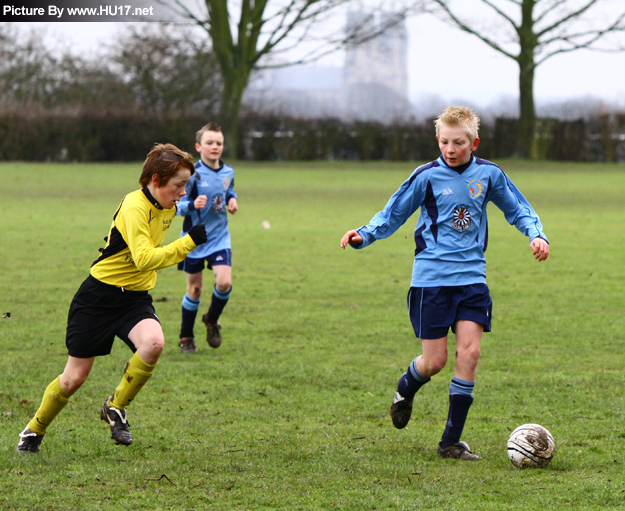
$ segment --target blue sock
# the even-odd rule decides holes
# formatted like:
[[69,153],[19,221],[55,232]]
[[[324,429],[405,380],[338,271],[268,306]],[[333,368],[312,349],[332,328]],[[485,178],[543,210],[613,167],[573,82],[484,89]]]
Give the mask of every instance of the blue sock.
[[398,383],[397,390],[402,397],[409,399],[413,397],[424,384],[430,381],[430,377],[423,377],[417,369],[416,364],[417,357],[413,360],[405,374],[400,379]]
[[232,290],[232,285],[228,291],[224,292],[219,291],[215,285],[213,292],[211,303],[208,313],[208,322],[214,325],[216,324],[228,301]]
[[182,320],[180,338],[187,337],[193,337],[194,326],[197,314],[200,304],[200,300],[191,299],[186,293],[182,301]]
[[453,376],[450,386],[450,394],[449,398],[450,402],[447,423],[441,441],[441,447],[444,449],[454,444],[459,442],[469,410],[473,401],[472,395],[475,383],[475,381],[465,381]]

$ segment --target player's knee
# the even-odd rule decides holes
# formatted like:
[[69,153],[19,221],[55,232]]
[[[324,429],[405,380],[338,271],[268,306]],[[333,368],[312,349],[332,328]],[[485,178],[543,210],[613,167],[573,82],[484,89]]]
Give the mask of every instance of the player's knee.
[[440,372],[445,366],[447,362],[447,354],[441,355],[443,354],[423,360],[425,372],[427,376],[431,376],[436,374]]
[[154,339],[150,341],[150,350],[153,356],[158,357],[160,356],[163,351],[164,347],[164,339],[160,338],[161,339]]
[[443,370],[446,365],[447,361],[447,357],[443,359],[439,359],[434,361],[430,367],[430,373],[432,374],[436,374]]
[[198,285],[197,286],[193,286],[190,290],[190,294],[189,292],[190,297],[196,300],[199,300],[202,294],[203,289],[202,286]]
[[217,290],[223,293],[227,292],[230,290],[231,286],[231,280],[230,278],[226,278],[216,282],[216,286]]
[[63,373],[60,383],[63,390],[68,394],[74,394],[84,383],[87,379],[89,375],[89,370],[81,368],[72,371]]
[[203,289],[202,284],[191,284],[187,286],[187,295],[191,298],[195,300],[199,300],[201,298],[202,292]]
[[159,358],[164,348],[164,340],[163,336],[159,335],[152,335],[143,340],[142,346],[143,348],[142,350],[143,354],[145,354],[149,360],[153,360]]
[[457,358],[469,365],[475,367],[477,366],[481,354],[480,345],[471,346],[457,353]]

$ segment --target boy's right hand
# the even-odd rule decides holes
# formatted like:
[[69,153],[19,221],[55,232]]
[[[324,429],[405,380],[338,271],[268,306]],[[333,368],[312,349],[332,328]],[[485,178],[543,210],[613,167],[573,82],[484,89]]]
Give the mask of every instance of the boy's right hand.
[[541,262],[547,259],[549,255],[549,245],[547,241],[539,237],[533,239],[530,245],[536,260]]
[[197,224],[192,226],[188,233],[196,245],[197,246],[204,244],[207,240],[207,236],[206,231],[204,224]]
[[205,195],[200,195],[195,199],[194,204],[195,209],[202,209],[206,206],[207,200],[207,196]]
[[344,249],[349,244],[354,245],[358,245],[362,244],[363,240],[362,236],[355,230],[350,230],[342,237],[341,242],[341,248]]

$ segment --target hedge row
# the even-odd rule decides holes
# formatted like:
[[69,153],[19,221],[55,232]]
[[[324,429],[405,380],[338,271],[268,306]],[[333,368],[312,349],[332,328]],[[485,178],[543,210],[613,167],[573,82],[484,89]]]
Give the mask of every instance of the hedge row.
[[[0,161],[141,161],[155,142],[170,142],[187,151],[193,152],[195,131],[208,120],[200,116],[149,117],[120,113],[87,113],[79,115],[55,114],[25,115],[17,113],[0,113]],[[242,119],[238,158],[252,160],[304,160],[327,159],[368,160],[429,160],[437,155],[438,151],[432,123],[383,125],[371,122],[345,123],[335,119],[306,120],[274,117],[248,116]],[[575,161],[625,161],[625,114],[569,122],[543,118],[538,122],[534,156],[541,159]],[[487,160],[513,156],[518,121],[512,119],[497,119],[494,123],[482,125],[479,155]]]
[[[398,124],[387,126],[375,123],[343,123],[337,120],[297,120],[264,117],[260,118],[249,118],[242,124],[247,128],[240,147],[241,157],[251,160],[281,160],[343,159],[354,160],[430,160],[439,153],[432,121],[416,124]],[[540,159],[570,161],[625,162],[625,114],[610,116],[602,116],[591,120],[565,121],[550,119],[540,119],[537,124],[536,137],[533,156]],[[484,123],[480,129],[480,157],[487,159],[514,157],[518,120],[499,118],[493,123]]]
[[0,115],[0,160],[43,161],[95,161],[99,162],[120,161],[142,161],[155,142],[170,142],[188,151],[193,150],[196,130],[206,121],[202,118],[151,118],[118,114],[88,114],[73,116],[52,114],[29,116],[13,113]]

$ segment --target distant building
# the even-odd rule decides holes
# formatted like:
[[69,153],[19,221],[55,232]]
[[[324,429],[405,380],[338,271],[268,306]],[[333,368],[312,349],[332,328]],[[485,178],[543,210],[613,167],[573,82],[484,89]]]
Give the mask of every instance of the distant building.
[[[382,13],[378,18],[358,12],[348,13],[346,30],[347,34],[356,34],[355,42],[348,44],[343,72],[344,116],[348,118],[369,120],[390,121],[398,117],[404,117],[406,112],[410,113],[411,109],[408,98],[407,47],[407,31],[404,20],[398,24],[392,25],[392,14]],[[371,34],[383,29],[383,34],[362,43],[358,42],[358,34]]]
[[[353,40],[348,43],[345,52],[345,62],[343,67],[304,65],[262,70],[256,73],[247,90],[244,101],[257,110],[301,117],[338,117],[345,120],[372,120],[389,123],[397,119],[410,117],[413,109],[408,99],[407,42],[407,29],[403,21],[386,28],[392,21],[392,12],[374,15],[361,12],[349,12],[345,29],[347,34],[353,36]],[[381,31],[379,36],[366,40],[366,36]]]

